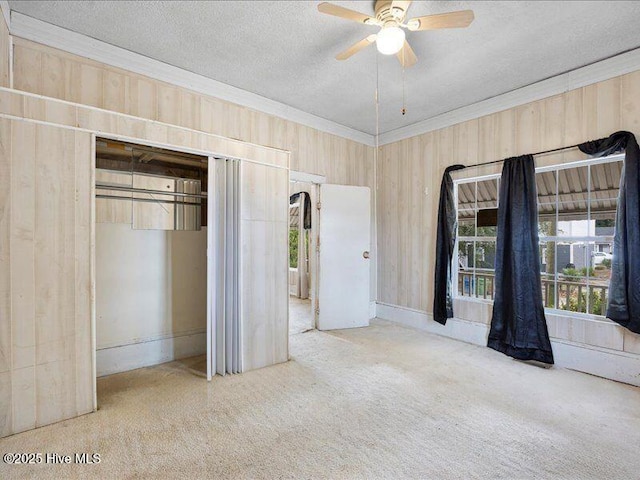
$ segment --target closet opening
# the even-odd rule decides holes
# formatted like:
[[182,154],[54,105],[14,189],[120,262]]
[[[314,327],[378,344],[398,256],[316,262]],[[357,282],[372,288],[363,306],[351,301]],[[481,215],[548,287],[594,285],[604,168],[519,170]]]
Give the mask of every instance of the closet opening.
[[103,376],[177,360],[194,374],[205,377],[207,372],[207,211],[208,157],[96,137],[95,156],[95,303],[96,377]]

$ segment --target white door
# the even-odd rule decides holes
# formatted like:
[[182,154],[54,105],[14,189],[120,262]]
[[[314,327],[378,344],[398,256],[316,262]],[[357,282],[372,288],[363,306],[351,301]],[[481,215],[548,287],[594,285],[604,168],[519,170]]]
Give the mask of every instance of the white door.
[[370,278],[370,192],[369,187],[362,187],[322,184],[320,188],[319,271],[319,310],[317,328],[321,330],[339,329],[369,326]]

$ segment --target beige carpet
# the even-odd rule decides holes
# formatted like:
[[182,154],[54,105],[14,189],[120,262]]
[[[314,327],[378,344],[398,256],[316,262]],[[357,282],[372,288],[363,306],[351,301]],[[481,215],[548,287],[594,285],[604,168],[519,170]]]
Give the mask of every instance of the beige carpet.
[[312,311],[311,300],[307,299],[303,300],[293,296],[289,296],[289,334],[301,333],[314,328],[314,325]]
[[633,479],[640,477],[640,389],[562,369],[546,370],[514,361],[494,351],[377,321],[370,328],[330,333],[314,331],[291,336],[292,362],[232,377],[218,378],[209,384],[190,370],[200,360],[167,364],[103,378],[98,382],[100,409],[97,413],[0,440],[1,452],[99,452],[103,461],[98,465],[18,466],[0,465],[0,478],[265,478],[313,478],[544,479]]

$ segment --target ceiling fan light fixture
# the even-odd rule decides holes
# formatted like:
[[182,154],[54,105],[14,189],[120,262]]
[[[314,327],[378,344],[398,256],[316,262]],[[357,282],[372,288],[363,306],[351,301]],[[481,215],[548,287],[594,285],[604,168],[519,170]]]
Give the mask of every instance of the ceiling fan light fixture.
[[376,37],[376,45],[379,52],[385,55],[392,55],[398,53],[403,47],[405,40],[405,32],[400,27],[394,26],[387,27],[383,27]]

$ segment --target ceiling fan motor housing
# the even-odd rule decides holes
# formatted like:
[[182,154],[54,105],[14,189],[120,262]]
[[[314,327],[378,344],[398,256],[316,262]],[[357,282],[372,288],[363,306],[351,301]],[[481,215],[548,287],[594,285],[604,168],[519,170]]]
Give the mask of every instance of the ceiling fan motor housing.
[[402,8],[396,7],[392,7],[392,0],[378,0],[375,4],[375,11],[376,19],[381,25],[393,24],[391,26],[396,26],[401,23],[406,13]]

